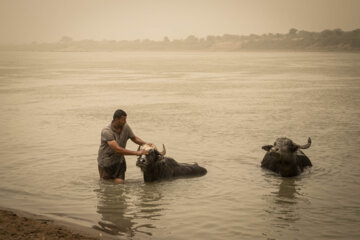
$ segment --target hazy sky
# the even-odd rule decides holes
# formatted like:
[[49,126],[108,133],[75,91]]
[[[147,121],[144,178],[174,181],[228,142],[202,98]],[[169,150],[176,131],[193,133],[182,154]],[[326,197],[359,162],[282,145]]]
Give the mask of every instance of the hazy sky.
[[317,31],[328,29],[342,28],[344,30],[352,30],[360,27],[360,0],[0,0],[0,43],[41,42],[57,41],[63,36],[69,36],[76,40],[90,39],[99,40],[127,40],[144,39],[161,40],[167,35],[170,39],[183,38],[192,35],[203,37],[210,35],[236,34],[241,35],[271,33],[286,33],[292,27],[302,30]]

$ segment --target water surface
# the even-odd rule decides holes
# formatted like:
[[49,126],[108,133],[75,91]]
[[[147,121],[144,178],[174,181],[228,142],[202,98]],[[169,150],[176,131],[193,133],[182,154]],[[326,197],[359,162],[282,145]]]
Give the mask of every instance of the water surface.
[[[158,53],[154,52],[72,53],[0,52],[0,205],[41,214],[93,228],[112,234],[115,239],[356,239],[360,237],[359,223],[360,217],[359,168],[360,144],[360,54],[346,53]],[[138,137],[160,146],[164,143],[167,148],[167,154],[180,162],[197,162],[209,171],[204,177],[144,184],[140,170],[135,165],[136,157],[127,156],[126,185],[117,185],[99,180],[96,161],[101,129],[110,122],[114,111],[119,108],[128,112],[128,122]],[[303,145],[310,136],[313,141],[312,147],[305,151],[315,165],[298,177],[285,179],[260,168],[260,163],[265,152],[261,149],[262,145],[272,144],[276,137],[286,136]],[[135,150],[136,146],[130,141],[127,148]]]

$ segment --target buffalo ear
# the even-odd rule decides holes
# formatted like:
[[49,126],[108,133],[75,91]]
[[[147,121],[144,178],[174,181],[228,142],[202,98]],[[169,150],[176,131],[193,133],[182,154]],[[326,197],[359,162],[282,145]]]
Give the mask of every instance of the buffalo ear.
[[274,146],[272,145],[265,145],[261,147],[263,148],[262,149],[266,151],[268,151]]

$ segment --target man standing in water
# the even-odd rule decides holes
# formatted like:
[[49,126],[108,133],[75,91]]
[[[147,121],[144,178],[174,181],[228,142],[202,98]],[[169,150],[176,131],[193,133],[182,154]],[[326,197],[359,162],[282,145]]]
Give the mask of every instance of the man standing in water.
[[135,135],[130,127],[126,122],[127,114],[123,110],[117,109],[113,116],[113,121],[109,125],[102,129],[101,136],[101,143],[99,148],[98,157],[98,167],[100,178],[105,179],[112,179],[116,183],[124,183],[126,167],[126,163],[124,155],[135,155],[139,156],[149,153],[145,150],[133,151],[126,149],[126,144],[128,139],[130,139],[135,143],[139,145],[147,144],[145,142]]

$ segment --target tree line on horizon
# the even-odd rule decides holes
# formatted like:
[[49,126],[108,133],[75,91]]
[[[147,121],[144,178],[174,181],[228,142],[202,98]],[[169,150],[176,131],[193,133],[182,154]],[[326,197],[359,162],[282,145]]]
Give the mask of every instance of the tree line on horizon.
[[101,41],[89,40],[74,40],[70,37],[64,36],[58,42],[50,43],[35,43],[20,45],[14,45],[0,46],[0,50],[40,51],[190,51],[233,51],[256,50],[292,50],[315,51],[360,51],[360,29],[356,29],[351,31],[343,31],[342,29],[326,30],[319,32],[312,32],[291,28],[288,33],[282,34],[279,33],[275,34],[271,33],[260,35],[253,34],[249,35],[241,35],[225,34],[221,36],[208,36],[205,38],[201,38],[191,35],[184,39],[178,39],[170,40],[167,36],[161,41],[157,41],[145,39],[129,41],[130,40],[105,40]]

